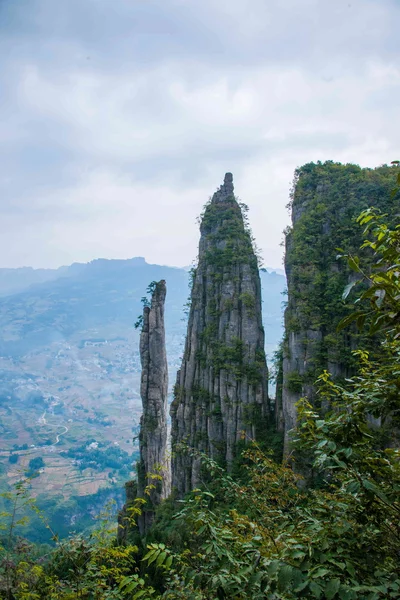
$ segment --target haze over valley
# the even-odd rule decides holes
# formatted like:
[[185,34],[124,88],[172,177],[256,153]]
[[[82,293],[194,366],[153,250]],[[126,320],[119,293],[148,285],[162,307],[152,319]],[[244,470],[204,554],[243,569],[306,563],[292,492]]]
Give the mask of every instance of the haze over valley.
[[[54,498],[53,509],[66,503],[71,497],[93,495],[107,489],[121,501],[123,483],[131,477],[138,450],[137,434],[142,407],[139,393],[140,381],[139,335],[134,325],[142,310],[142,299],[151,280],[167,280],[166,319],[166,337],[171,391],[181,359],[186,323],[184,306],[189,294],[189,269],[147,264],[144,258],[139,257],[127,260],[98,259],[87,264],[76,264],[56,270],[0,269],[0,424],[2,467],[1,489],[5,490],[20,478],[21,470],[29,470],[30,460],[44,459],[37,478],[32,479],[32,493],[44,501]],[[282,306],[286,282],[282,273],[269,269],[260,271],[263,290],[263,317],[266,336],[266,352],[271,359],[282,336]],[[74,526],[77,507],[66,513],[66,528]]]

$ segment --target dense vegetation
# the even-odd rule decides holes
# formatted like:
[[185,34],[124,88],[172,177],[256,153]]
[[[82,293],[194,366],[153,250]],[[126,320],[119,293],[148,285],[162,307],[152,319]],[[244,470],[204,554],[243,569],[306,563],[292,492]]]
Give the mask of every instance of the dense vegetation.
[[305,392],[310,393],[310,388],[323,370],[329,367],[342,380],[353,373],[357,362],[351,350],[358,347],[372,349],[377,346],[374,339],[353,327],[338,332],[337,325],[352,309],[350,302],[342,302],[342,291],[352,278],[352,271],[345,261],[336,259],[339,248],[343,248],[349,253],[358,253],[367,269],[373,255],[365,248],[359,249],[363,241],[362,229],[355,227],[355,219],[362,211],[374,206],[386,213],[391,224],[396,218],[400,193],[392,194],[394,166],[384,166],[374,169],[367,169],[351,164],[344,165],[329,161],[324,163],[309,163],[296,170],[293,185],[290,206],[293,217],[293,227],[287,230],[285,263],[288,279],[288,305],[285,316],[285,339],[283,351],[284,355],[290,355],[288,340],[291,333],[299,334],[305,347],[304,352],[307,357],[307,366],[304,372],[294,371],[286,375],[285,384],[290,392],[300,394]]
[[29,461],[29,465],[28,469],[25,473],[26,477],[30,478],[38,476],[40,473],[40,469],[42,469],[45,465],[44,461],[42,457],[35,457]]
[[[342,331],[356,325],[361,328],[363,340],[378,334],[380,351],[373,354],[361,349],[352,354],[355,374],[343,383],[334,382],[326,370],[320,375],[316,384],[321,404],[331,408],[320,415],[306,397],[298,403],[299,419],[295,442],[299,452],[307,452],[320,474],[320,486],[308,489],[287,462],[277,463],[255,444],[243,452],[241,476],[233,478],[214,462],[202,455],[203,467],[211,474],[209,486],[191,492],[183,501],[167,500],[160,507],[152,530],[145,539],[128,539],[125,545],[117,545],[114,531],[102,525],[88,538],[79,536],[56,544],[56,549],[47,556],[38,558],[38,551],[17,537],[19,509],[27,505],[36,508],[29,496],[29,481],[18,483],[16,493],[7,495],[10,508],[4,516],[0,589],[3,597],[9,600],[135,599],[206,600],[229,598],[240,600],[248,599],[291,600],[298,598],[328,600],[378,600],[400,598],[400,455],[398,448],[400,420],[400,227],[389,226],[385,216],[370,208],[360,215],[358,222],[372,259],[365,260],[350,248],[343,259],[355,274],[354,282],[344,292],[345,300],[354,304],[340,324]],[[146,500],[139,499],[130,507],[133,521]],[[385,439],[381,424],[390,424],[391,438]],[[57,534],[49,524],[51,535]]]

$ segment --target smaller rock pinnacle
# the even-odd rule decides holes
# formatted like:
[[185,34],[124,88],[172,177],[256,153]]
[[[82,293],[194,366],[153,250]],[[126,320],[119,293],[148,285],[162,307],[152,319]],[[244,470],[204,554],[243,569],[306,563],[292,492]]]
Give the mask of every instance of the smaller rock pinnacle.
[[[170,494],[170,482],[169,463],[166,452],[167,448],[167,412],[168,376],[165,343],[164,308],[166,293],[166,281],[162,280],[156,284],[153,292],[150,307],[144,307],[143,316],[143,325],[140,340],[140,355],[142,367],[141,384],[141,395],[143,407],[143,412],[140,422],[140,433],[139,438],[140,460],[138,464],[137,491],[138,497],[145,498],[147,493],[146,489],[149,485],[155,487],[148,493],[150,505],[142,508],[142,513],[138,519],[139,530],[142,535],[149,529],[154,517],[154,508]],[[154,479],[155,476],[161,476],[160,480]]]

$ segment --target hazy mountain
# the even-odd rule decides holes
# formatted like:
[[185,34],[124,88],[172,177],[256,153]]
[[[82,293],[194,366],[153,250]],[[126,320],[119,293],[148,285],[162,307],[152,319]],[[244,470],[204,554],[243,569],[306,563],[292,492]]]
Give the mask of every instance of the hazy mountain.
[[[88,495],[108,486],[120,486],[127,478],[138,445],[132,445],[132,436],[137,431],[141,410],[139,391],[140,363],[138,348],[138,332],[133,325],[142,311],[141,299],[151,281],[165,279],[167,283],[167,296],[165,308],[170,387],[175,383],[176,373],[180,365],[186,325],[185,305],[189,295],[189,272],[185,269],[149,264],[141,257],[127,260],[95,260],[87,264],[75,264],[55,270],[29,269],[4,269],[0,271],[0,294],[9,290],[20,291],[0,297],[0,425],[2,468],[4,476],[0,478],[0,489],[19,479],[19,469],[26,467],[33,458],[42,457],[45,464],[43,473],[32,481],[32,493],[57,498],[58,508],[73,495]],[[282,293],[286,284],[284,276],[273,272],[261,271],[263,294],[263,318],[266,336],[266,352],[271,357],[282,335]],[[9,462],[10,451],[18,455],[18,462]]]
[[[0,318],[0,355],[18,357],[30,351],[88,330],[100,332],[115,326],[118,330],[121,326],[131,329],[142,309],[141,298],[145,295],[147,286],[151,281],[163,278],[167,280],[166,323],[168,335],[184,334],[183,308],[188,296],[188,269],[148,264],[142,256],[125,260],[98,259],[86,264],[77,263],[54,270],[25,268],[17,269],[0,269]],[[282,292],[285,287],[285,278],[275,271],[270,272],[261,270],[263,290],[263,310],[267,352],[271,352],[281,337],[281,314]],[[18,289],[23,291],[6,295],[6,290]]]

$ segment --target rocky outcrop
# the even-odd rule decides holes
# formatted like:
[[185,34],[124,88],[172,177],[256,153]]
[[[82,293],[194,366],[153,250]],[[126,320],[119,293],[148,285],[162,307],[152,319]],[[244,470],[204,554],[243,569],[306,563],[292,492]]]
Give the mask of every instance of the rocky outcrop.
[[261,293],[258,267],[250,236],[245,226],[241,209],[234,196],[232,175],[227,173],[222,185],[206,206],[201,222],[198,267],[194,270],[186,341],[181,368],[178,373],[171,410],[172,428],[172,486],[182,495],[198,485],[202,478],[200,453],[204,453],[230,470],[243,442],[264,436],[271,421],[267,387],[268,375],[264,350],[264,332],[261,319]]
[[[165,340],[164,309],[166,294],[165,280],[151,284],[152,292],[151,305],[143,307],[142,328],[140,338],[140,354],[142,369],[140,390],[143,410],[140,422],[139,445],[140,456],[137,466],[137,480],[128,481],[125,486],[126,502],[118,517],[118,540],[121,544],[127,541],[132,530],[132,521],[135,517],[136,509],[140,509],[141,513],[137,518],[139,533],[143,536],[148,530],[153,522],[155,510],[162,500],[169,496],[171,489],[170,458],[167,448],[167,411],[168,389],[168,373]],[[137,499],[146,500],[145,505],[137,501]]]
[[[283,377],[282,386],[278,388],[278,398],[277,415],[282,414],[284,419],[278,424],[285,432],[285,453],[290,451],[290,432],[296,424],[296,402],[304,395],[318,406],[315,384],[317,378],[325,368],[337,379],[346,378],[354,372],[355,361],[351,351],[359,347],[367,348],[373,346],[374,341],[361,335],[355,328],[337,332],[337,326],[340,320],[350,312],[352,306],[343,304],[342,293],[354,274],[348,270],[346,261],[337,261],[338,248],[343,248],[347,252],[360,254],[360,246],[363,240],[362,230],[354,220],[363,209],[374,206],[392,215],[397,211],[398,199],[392,197],[390,193],[393,183],[393,169],[387,166],[374,169],[362,169],[357,166],[328,162],[305,165],[296,172],[292,200],[292,227],[286,232],[286,246],[285,265],[288,288],[288,302],[285,314],[285,336],[283,347],[281,368]],[[369,259],[365,254],[364,261]]]
[[148,499],[142,510],[142,514],[138,520],[139,530],[142,535],[147,531],[152,522],[154,514],[154,508],[170,494],[170,475],[169,460],[167,454],[167,418],[168,374],[165,342],[164,309],[166,290],[165,280],[162,280],[155,285],[151,300],[151,306],[144,307],[142,329],[140,339],[140,353],[142,369],[141,382],[141,395],[143,411],[140,423],[139,445],[140,453],[140,458],[137,469],[137,497]]

